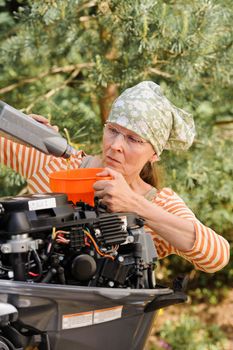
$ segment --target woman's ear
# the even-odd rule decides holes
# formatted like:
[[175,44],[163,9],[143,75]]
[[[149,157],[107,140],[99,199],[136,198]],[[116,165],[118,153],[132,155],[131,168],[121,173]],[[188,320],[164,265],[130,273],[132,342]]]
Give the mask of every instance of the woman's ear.
[[151,165],[152,164],[157,161],[159,160],[159,158],[156,153],[154,153],[150,160]]

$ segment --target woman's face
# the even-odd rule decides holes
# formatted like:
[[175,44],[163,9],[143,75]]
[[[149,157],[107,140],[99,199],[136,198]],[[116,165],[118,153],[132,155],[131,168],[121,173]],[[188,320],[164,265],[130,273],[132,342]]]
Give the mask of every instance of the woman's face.
[[157,157],[153,148],[150,143],[144,140],[137,134],[117,124],[113,123],[108,123],[105,127],[103,137],[103,160],[104,166],[110,167],[119,172],[126,178],[130,179],[138,176],[140,173],[144,165],[149,161],[155,161]]

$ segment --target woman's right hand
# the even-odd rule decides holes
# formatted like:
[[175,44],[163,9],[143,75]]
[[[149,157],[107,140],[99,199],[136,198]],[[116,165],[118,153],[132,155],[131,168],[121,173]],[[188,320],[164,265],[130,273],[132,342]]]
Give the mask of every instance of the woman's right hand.
[[58,132],[59,130],[58,126],[56,125],[51,125],[48,120],[48,119],[40,115],[34,114],[30,114],[29,116],[40,123],[41,123],[54,130]]

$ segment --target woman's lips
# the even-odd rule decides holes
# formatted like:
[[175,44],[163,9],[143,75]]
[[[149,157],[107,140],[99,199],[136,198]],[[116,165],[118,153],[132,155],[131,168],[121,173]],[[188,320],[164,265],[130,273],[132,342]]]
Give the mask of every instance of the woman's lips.
[[115,163],[120,164],[121,164],[121,162],[109,156],[106,157],[107,162]]

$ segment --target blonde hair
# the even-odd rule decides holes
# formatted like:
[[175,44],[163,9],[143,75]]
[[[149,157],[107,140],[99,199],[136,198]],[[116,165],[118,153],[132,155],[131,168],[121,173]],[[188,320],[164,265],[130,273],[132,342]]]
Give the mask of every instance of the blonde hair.
[[147,162],[144,166],[140,173],[140,178],[141,176],[142,180],[149,184],[158,189],[160,189],[163,187],[164,173],[162,167],[157,165],[156,162],[155,162],[151,164],[151,162]]

